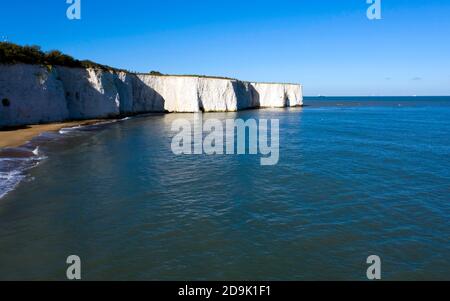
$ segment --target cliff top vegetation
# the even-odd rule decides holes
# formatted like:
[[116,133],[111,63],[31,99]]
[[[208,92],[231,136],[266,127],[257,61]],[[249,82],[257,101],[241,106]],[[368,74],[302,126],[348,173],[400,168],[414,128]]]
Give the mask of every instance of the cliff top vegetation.
[[5,42],[0,42],[0,64],[18,64],[18,63],[39,65],[54,66],[60,66],[78,68],[96,68],[105,70],[120,71],[126,71],[100,64],[87,60],[78,60],[69,55],[63,53],[57,50],[53,50],[45,52],[41,50],[41,46],[21,46],[13,43]]
[[[54,50],[43,52],[40,46],[29,46],[27,45],[23,46],[8,42],[0,42],[0,64],[28,64],[50,66],[60,66],[76,68],[93,68],[111,71],[120,71],[139,74],[138,72],[133,72],[104,65],[88,60],[78,60],[69,55],[63,53],[57,50]],[[234,80],[233,78],[214,76],[188,74],[184,75],[174,75],[164,74],[158,71],[151,71],[148,73],[139,73],[142,74],[149,74],[155,76],[170,76],[193,77],[220,79]]]

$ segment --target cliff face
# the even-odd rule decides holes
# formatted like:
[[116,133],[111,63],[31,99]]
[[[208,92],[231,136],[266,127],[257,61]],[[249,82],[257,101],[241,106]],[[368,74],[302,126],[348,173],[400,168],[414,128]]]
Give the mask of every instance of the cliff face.
[[62,82],[55,80],[56,76],[54,72],[38,66],[13,65],[15,66],[0,66],[0,126],[21,125],[38,122],[49,122],[68,119],[69,115]]
[[114,117],[124,115],[153,112],[216,112],[235,111],[249,108],[298,106],[303,104],[302,88],[300,85],[286,84],[251,83],[236,80],[177,76],[157,76],[90,69],[59,67],[48,68],[40,66],[20,64],[16,65],[0,65],[0,126],[11,126],[60,121],[71,119],[84,119]]

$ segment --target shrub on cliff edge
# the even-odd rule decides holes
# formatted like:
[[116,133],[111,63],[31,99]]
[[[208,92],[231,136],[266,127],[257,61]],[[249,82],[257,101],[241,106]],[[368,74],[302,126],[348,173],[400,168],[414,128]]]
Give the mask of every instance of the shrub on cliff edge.
[[0,42],[0,64],[16,64],[21,63],[25,64],[42,65],[49,67],[54,66],[74,67],[85,68],[96,68],[104,70],[121,71],[125,71],[96,63],[88,60],[80,61],[57,50],[47,51],[49,52],[43,52],[39,46],[22,46],[7,42]]

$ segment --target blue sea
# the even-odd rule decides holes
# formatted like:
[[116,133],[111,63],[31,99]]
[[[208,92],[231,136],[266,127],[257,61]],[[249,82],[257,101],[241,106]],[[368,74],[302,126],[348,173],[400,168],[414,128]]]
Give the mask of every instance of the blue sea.
[[450,280],[450,97],[347,97],[331,98],[306,98],[304,108],[251,110],[234,113],[204,114],[203,119],[280,119],[280,160],[276,166],[261,166],[259,155],[174,155],[171,150],[172,122],[177,118],[192,118],[191,114],[156,114],[42,135],[21,148],[0,150],[0,280],[66,280],[66,257],[77,254],[81,259],[83,280],[366,280],[367,258],[371,255],[380,256],[382,263],[382,280]]

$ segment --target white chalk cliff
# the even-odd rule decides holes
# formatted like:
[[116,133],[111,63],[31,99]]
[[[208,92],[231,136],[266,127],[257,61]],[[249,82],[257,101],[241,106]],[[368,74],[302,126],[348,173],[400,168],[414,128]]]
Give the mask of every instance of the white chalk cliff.
[[294,84],[253,83],[236,80],[185,76],[157,76],[104,70],[61,67],[48,67],[33,65],[17,64],[15,65],[0,65],[0,126],[13,126],[62,121],[74,119],[85,119],[115,117],[134,114],[153,112],[218,112],[235,111],[252,108],[301,106],[303,103],[302,86]]

